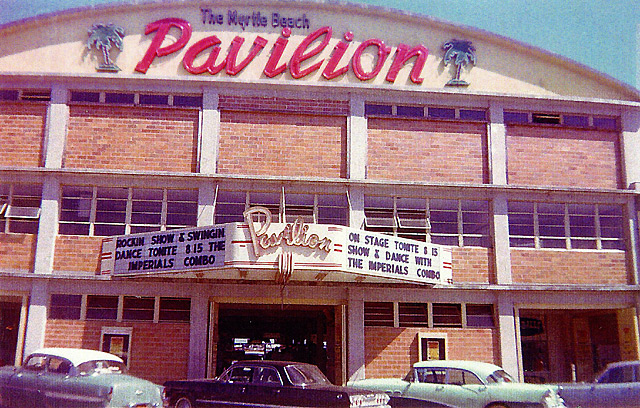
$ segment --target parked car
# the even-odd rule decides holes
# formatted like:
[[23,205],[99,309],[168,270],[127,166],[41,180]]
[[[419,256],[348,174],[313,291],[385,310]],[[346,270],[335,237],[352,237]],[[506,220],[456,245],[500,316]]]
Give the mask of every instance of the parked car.
[[577,407],[586,408],[594,407],[603,408],[609,408],[638,407],[640,404],[640,361],[627,361],[608,364],[602,372],[597,375],[593,383],[578,383],[560,384],[560,394],[566,402],[568,407],[577,408]]
[[164,406],[162,387],[149,381],[128,375],[126,366],[121,358],[111,354],[93,350],[66,348],[45,348],[30,354],[21,367],[7,366],[0,368],[0,408],[62,407],[67,408],[121,407],[156,408]]
[[466,408],[522,408],[526,407],[553,408],[564,408],[565,405],[557,393],[557,387],[546,385],[518,383],[500,367],[492,364],[472,361],[432,360],[415,363],[405,379],[368,379],[350,382],[347,386],[387,392],[385,393],[405,398],[429,400]]
[[166,382],[164,386],[171,407],[184,408],[220,406],[231,407],[265,407],[269,406],[286,407],[303,407],[388,408],[389,397],[385,394],[347,388],[331,384],[317,366],[304,363],[276,361],[242,361],[232,364],[219,378],[211,379],[179,380]]

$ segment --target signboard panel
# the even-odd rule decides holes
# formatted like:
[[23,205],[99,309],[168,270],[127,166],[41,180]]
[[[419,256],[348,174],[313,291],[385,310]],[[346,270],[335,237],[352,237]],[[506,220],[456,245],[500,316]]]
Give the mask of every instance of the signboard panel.
[[315,280],[340,281],[378,281],[390,279],[423,284],[452,284],[451,248],[336,225],[306,224],[300,219],[292,223],[240,223],[122,236],[105,239],[103,243],[102,273],[116,276],[150,274],[179,273],[201,271],[220,271],[225,268],[250,269],[283,273],[283,259],[286,265],[287,280],[310,280],[308,271],[317,271]]

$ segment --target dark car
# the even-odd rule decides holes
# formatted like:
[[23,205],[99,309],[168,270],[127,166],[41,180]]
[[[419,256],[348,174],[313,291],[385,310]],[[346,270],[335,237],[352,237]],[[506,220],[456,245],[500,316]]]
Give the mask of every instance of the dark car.
[[270,406],[285,407],[388,408],[389,397],[385,393],[354,389],[333,385],[320,370],[317,366],[305,363],[276,361],[241,361],[233,364],[217,379],[204,379],[169,381],[164,384],[167,397],[172,407],[181,408],[224,406],[229,407],[261,407]]
[[608,364],[592,383],[574,383],[560,384],[560,394],[566,402],[569,408],[619,408],[632,407],[637,408],[640,404],[640,361],[626,361]]

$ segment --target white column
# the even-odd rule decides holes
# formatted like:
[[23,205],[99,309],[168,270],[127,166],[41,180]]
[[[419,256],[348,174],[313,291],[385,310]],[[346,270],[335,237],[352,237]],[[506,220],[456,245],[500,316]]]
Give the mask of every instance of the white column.
[[504,121],[503,106],[495,101],[491,101],[489,108],[488,143],[490,184],[507,185],[507,161],[506,138],[506,128]]
[[45,333],[47,318],[47,310],[49,293],[47,281],[38,279],[33,281],[28,312],[24,345],[24,357],[36,350],[44,346]]
[[624,188],[632,187],[635,183],[640,184],[640,160],[637,159],[640,154],[640,109],[636,108],[626,107],[622,114],[621,120],[622,134],[622,146],[624,162],[624,172],[623,176],[625,184]]
[[502,359],[501,364],[504,370],[516,378],[523,380],[522,376],[523,374],[520,369],[518,354],[518,348],[517,344],[518,338],[516,330],[516,316],[514,304],[510,294],[503,293],[498,295],[498,315],[501,356]]
[[51,100],[48,106],[44,135],[44,166],[47,168],[61,168],[64,154],[69,117],[69,108],[67,104],[67,99],[68,91],[66,87],[59,85],[53,85],[51,95]]
[[199,173],[212,174],[217,173],[217,164],[219,147],[220,127],[219,94],[214,91],[205,89],[203,92],[203,104],[201,114],[199,150]]
[[364,294],[363,290],[357,288],[353,289],[349,288],[347,311],[348,315],[347,346],[348,352],[347,373],[348,381],[363,379],[365,378],[365,352],[364,329]]
[[42,192],[41,208],[39,222],[37,240],[35,253],[34,270],[34,274],[51,274],[53,269],[54,256],[55,250],[55,243],[58,231],[59,209],[60,185],[56,177],[46,177],[43,183]]
[[207,297],[201,294],[197,294],[191,298],[190,338],[189,347],[188,378],[202,378],[206,376],[207,351],[207,333],[209,309]]
[[365,116],[365,100],[359,95],[351,95],[350,104],[350,113],[347,119],[347,178],[352,179],[360,179],[364,180],[366,178],[367,158],[367,120]]
[[511,263],[509,237],[508,212],[508,202],[506,196],[502,194],[497,194],[493,199],[492,203],[493,219],[493,231],[494,261],[496,277],[496,283],[503,285],[512,284]]
[[215,224],[214,223],[215,191],[216,186],[211,181],[206,183],[201,183],[198,192],[198,213],[197,226],[206,226]]

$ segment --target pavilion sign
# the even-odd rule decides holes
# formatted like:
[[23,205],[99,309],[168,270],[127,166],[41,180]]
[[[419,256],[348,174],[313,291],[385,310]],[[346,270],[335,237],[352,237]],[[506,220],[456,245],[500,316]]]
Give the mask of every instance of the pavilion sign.
[[285,258],[290,279],[300,281],[324,278],[328,281],[360,281],[388,279],[423,284],[452,284],[451,248],[335,225],[307,224],[301,218],[289,223],[271,223],[271,213],[265,208],[255,207],[245,213],[247,222],[113,237],[103,240],[101,259],[101,274],[116,276],[132,276],[166,274],[181,276],[194,272],[215,272],[218,278],[231,277],[230,269],[251,270],[278,273]]

